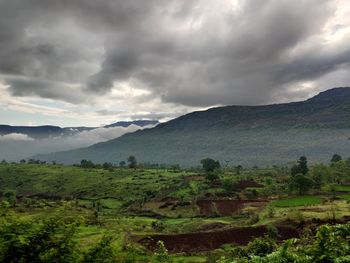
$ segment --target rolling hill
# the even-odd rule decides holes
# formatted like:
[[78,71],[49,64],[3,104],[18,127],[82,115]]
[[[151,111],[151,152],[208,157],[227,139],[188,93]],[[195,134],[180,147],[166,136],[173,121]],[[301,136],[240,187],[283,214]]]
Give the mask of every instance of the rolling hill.
[[302,155],[307,155],[312,162],[328,161],[331,155],[336,152],[346,157],[350,156],[350,88],[333,88],[305,101],[261,106],[230,106],[214,108],[204,111],[193,112],[152,128],[134,132],[106,142],[96,144],[86,148],[37,156],[35,158],[48,161],[55,161],[69,164],[78,163],[82,159],[88,159],[97,162],[112,162],[117,163],[131,155],[135,155],[139,162],[161,163],[168,164],[179,164],[183,166],[191,166],[198,165],[200,160],[205,157],[211,157],[232,165],[242,164],[247,166],[260,165],[270,165],[290,162]]

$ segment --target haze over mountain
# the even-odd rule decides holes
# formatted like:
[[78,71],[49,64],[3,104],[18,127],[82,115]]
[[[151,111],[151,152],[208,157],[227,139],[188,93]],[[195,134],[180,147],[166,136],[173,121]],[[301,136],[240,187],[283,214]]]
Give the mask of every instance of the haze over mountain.
[[135,155],[139,162],[178,164],[186,166],[197,165],[202,158],[211,157],[230,164],[257,165],[269,165],[294,161],[299,155],[307,155],[312,162],[323,161],[328,161],[332,154],[337,153],[350,156],[350,95],[350,87],[329,89],[310,99],[299,102],[261,106],[230,106],[214,108],[204,111],[198,111],[180,117],[152,128],[127,134],[112,140],[96,144],[86,148],[37,156],[41,160],[62,162],[68,164],[77,163],[82,159],[88,159],[97,162],[118,162],[125,159],[130,155]]
[[55,151],[69,150],[81,147],[85,147],[96,143],[116,138],[126,133],[131,132],[148,127],[152,127],[158,123],[158,121],[152,120],[137,120],[135,121],[126,121],[118,122],[100,127],[67,127],[63,128],[56,126],[52,126],[48,125],[44,126],[20,126],[0,125],[0,159],[15,161],[36,154],[49,153]]
[[60,128],[62,127],[48,125],[42,126],[18,126],[4,125],[0,125],[0,136],[8,135],[13,134],[23,134],[28,136],[34,139],[40,139],[52,137],[63,136],[68,136],[76,134],[83,131],[88,131],[101,128],[122,127],[128,127],[132,125],[137,125],[135,126],[143,127],[151,125],[155,125],[159,123],[157,120],[136,120],[134,121],[121,121],[100,127],[68,127]]

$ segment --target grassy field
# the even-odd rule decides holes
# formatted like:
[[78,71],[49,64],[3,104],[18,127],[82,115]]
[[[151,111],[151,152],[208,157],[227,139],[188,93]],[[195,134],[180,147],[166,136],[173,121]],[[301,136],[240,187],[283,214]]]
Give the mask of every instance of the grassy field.
[[314,205],[318,204],[322,202],[322,198],[315,196],[296,196],[298,197],[294,197],[272,201],[271,204],[272,206],[283,207],[290,207],[307,206]]
[[335,187],[336,191],[341,192],[350,192],[350,185],[338,185]]
[[[216,182],[207,181],[204,173],[199,170],[143,169],[114,168],[106,170],[99,168],[86,169],[72,166],[25,164],[0,164],[0,201],[8,200],[12,204],[11,211],[20,219],[40,222],[56,213],[57,209],[68,206],[65,216],[71,219],[83,219],[75,237],[81,248],[85,251],[97,244],[104,235],[111,235],[115,238],[113,245],[121,254],[127,246],[135,249],[138,259],[134,262],[147,262],[153,252],[130,240],[130,236],[149,236],[159,234],[170,235],[222,231],[235,228],[277,225],[286,220],[298,221],[315,219],[326,220],[334,218],[338,220],[350,214],[349,205],[350,195],[346,193],[350,187],[340,184],[336,186],[338,200],[332,200],[334,194],[326,184],[321,190],[311,189],[308,195],[299,196],[288,190],[288,171],[284,168],[246,169],[238,174],[233,170],[222,170]],[[180,253],[171,255],[172,262],[216,262],[207,260],[218,255],[225,255],[225,249],[221,248],[210,252]],[[234,188],[234,185],[248,185],[252,182],[260,183],[261,187]],[[210,200],[223,202],[213,204]],[[202,202],[204,206],[199,207],[198,201]]]

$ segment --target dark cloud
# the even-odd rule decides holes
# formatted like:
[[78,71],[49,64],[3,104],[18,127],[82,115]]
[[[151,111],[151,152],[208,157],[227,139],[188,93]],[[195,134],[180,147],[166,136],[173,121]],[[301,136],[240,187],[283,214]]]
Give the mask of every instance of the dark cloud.
[[21,97],[28,96],[39,96],[43,98],[54,98],[73,103],[78,103],[84,100],[86,98],[82,98],[82,94],[75,91],[75,87],[73,87],[65,83],[59,83],[51,81],[41,80],[28,78],[10,77],[5,77],[5,83],[11,87],[10,91],[13,96],[17,96]]
[[[226,104],[258,104],[272,102],[278,94],[292,99],[293,87],[304,81],[317,81],[324,76],[338,70],[349,70],[350,53],[349,36],[338,42],[324,41],[325,27],[335,15],[336,1],[303,0],[293,1],[288,0],[240,1],[239,9],[233,10],[229,1],[181,0],[160,1],[120,0],[59,0],[55,1],[33,0],[2,0],[0,4],[0,73],[14,96],[26,96],[33,95],[73,102],[91,101],[95,95],[108,94],[119,82],[137,84],[135,88],[147,90],[150,94],[144,96],[144,101],[158,96],[163,102],[196,107]],[[349,25],[336,23],[331,29],[331,33],[344,29]],[[152,116],[163,116],[168,113],[146,113]]]

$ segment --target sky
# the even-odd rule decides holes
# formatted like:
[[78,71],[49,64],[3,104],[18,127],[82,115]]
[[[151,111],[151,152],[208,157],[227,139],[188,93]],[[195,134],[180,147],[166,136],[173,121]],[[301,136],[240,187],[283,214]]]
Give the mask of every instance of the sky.
[[130,0],[0,0],[0,123],[19,125],[97,126],[121,120],[154,119],[165,121],[192,111],[223,105],[256,105],[303,100],[332,87],[350,86],[350,2],[346,0]]

